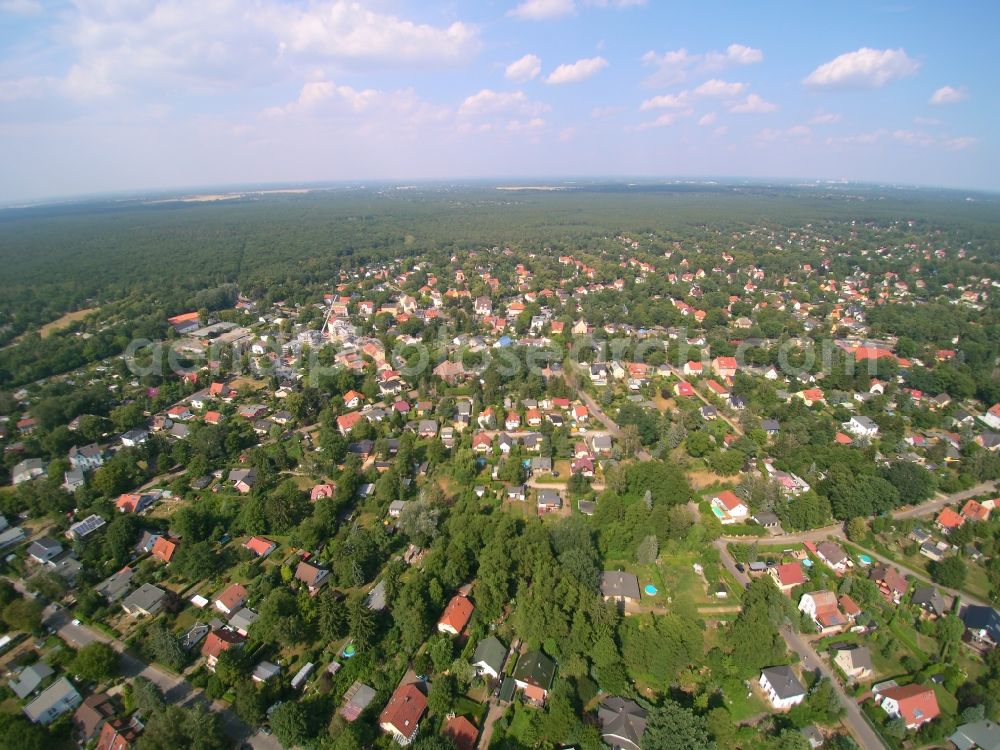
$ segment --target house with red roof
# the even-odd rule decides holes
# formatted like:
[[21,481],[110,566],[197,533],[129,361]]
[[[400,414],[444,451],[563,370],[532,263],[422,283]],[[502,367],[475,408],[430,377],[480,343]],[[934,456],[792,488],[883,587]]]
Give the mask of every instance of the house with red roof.
[[834,440],[836,444],[847,446],[853,444],[853,439],[848,435],[842,432],[838,431],[835,436]]
[[140,513],[148,507],[152,505],[154,501],[154,496],[149,494],[128,493],[130,494],[121,494],[116,502],[116,508],[122,513]]
[[589,417],[589,411],[585,405],[576,405],[573,410],[573,418],[576,422],[581,423],[586,422]]
[[684,375],[697,377],[702,375],[703,369],[702,361],[689,361],[684,364],[682,370]]
[[456,635],[462,632],[468,623],[474,610],[474,606],[469,599],[461,595],[456,595],[450,600],[437,624],[437,628],[439,632]]
[[994,429],[1000,429],[1000,402],[990,407],[982,418],[985,423]]
[[345,407],[349,409],[357,409],[363,403],[365,396],[361,393],[352,389],[343,395],[343,402]]
[[808,407],[818,403],[825,403],[825,397],[823,391],[817,388],[813,388],[804,390],[793,395],[803,400],[803,401]]
[[364,415],[360,412],[355,411],[338,417],[337,422],[338,429],[345,437],[364,417]]
[[677,397],[692,397],[696,394],[693,387],[689,382],[681,380],[674,385],[674,392]]
[[382,730],[392,735],[396,742],[403,746],[408,745],[416,738],[419,722],[427,708],[427,699],[415,683],[408,683],[397,688],[379,716],[379,724]]
[[520,417],[516,412],[508,412],[505,419],[504,425],[507,430],[514,430],[520,427],[521,422]]
[[472,439],[472,451],[479,453],[486,453],[492,450],[492,446],[493,440],[492,436],[483,432],[481,432],[474,435]]
[[746,503],[730,490],[725,490],[712,498],[710,502],[713,511],[723,525],[744,522],[749,514],[749,509]]
[[707,387],[712,394],[720,398],[725,399],[729,397],[730,393],[730,389],[714,380],[709,380],[706,384]]
[[312,502],[316,502],[318,499],[325,498],[332,498],[334,495],[335,489],[334,485],[326,483],[328,484],[318,484],[313,487],[310,492],[310,498]]
[[825,634],[840,632],[849,625],[849,619],[841,611],[836,594],[831,591],[823,590],[804,593],[801,597],[798,606],[799,611],[810,617],[820,633]]
[[936,523],[939,529],[945,533],[949,533],[954,530],[961,527],[965,523],[965,518],[950,508],[946,507],[941,512],[936,519]]
[[160,536],[155,542],[151,551],[151,556],[166,564],[169,564],[178,547],[178,542],[170,539],[164,536]]
[[256,557],[265,557],[271,553],[276,547],[276,543],[263,537],[253,536],[243,546],[251,552]]
[[788,593],[795,587],[805,583],[805,576],[800,562],[784,563],[771,568],[769,572],[776,584],[782,592]]
[[961,514],[963,517],[971,522],[986,522],[989,518],[990,512],[990,508],[986,507],[975,500],[969,499],[963,507]]
[[231,648],[240,648],[246,639],[234,631],[221,629],[212,632],[207,636],[201,650],[201,655],[206,658],[206,666],[210,671],[214,672],[216,665],[221,654]]
[[712,369],[719,377],[726,378],[730,378],[734,377],[737,371],[738,367],[737,361],[735,357],[725,357],[721,356],[715,358],[712,362]]
[[220,424],[223,420],[223,415],[219,411],[211,410],[205,412],[203,419],[206,424],[215,425]]
[[875,701],[891,718],[902,718],[907,728],[913,730],[934,719],[940,714],[935,692],[932,688],[916,684],[901,686],[897,685],[875,690]]
[[248,593],[245,587],[238,583],[234,583],[229,586],[215,599],[215,608],[229,617],[245,604]]
[[468,719],[463,716],[455,716],[446,723],[442,731],[442,735],[449,738],[458,750],[473,750],[478,738],[478,730]]
[[142,725],[136,725],[132,723],[126,723],[120,719],[111,719],[103,725],[96,745],[94,750],[129,750],[137,740],[141,731]]

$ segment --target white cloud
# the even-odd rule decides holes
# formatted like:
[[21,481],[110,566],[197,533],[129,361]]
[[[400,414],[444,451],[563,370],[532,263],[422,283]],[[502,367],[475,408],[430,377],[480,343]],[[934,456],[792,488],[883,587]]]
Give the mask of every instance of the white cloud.
[[892,139],[911,145],[928,146],[935,144],[935,139],[928,134],[921,132],[917,132],[899,129],[891,133]]
[[617,106],[605,106],[601,107],[596,107],[591,110],[590,116],[594,119],[602,119],[611,117],[622,112],[624,108]]
[[979,140],[973,137],[966,136],[962,137],[958,137],[945,139],[943,145],[950,150],[962,150],[970,147],[976,144]]
[[868,48],[862,48],[852,52],[845,53],[817,67],[803,82],[806,86],[813,88],[848,89],[871,89],[878,88],[894,80],[915,74],[920,69],[920,62],[909,57],[903,49],[892,49],[880,50]]
[[690,108],[690,95],[686,90],[677,94],[672,94],[658,95],[650,98],[642,102],[639,110],[644,111],[652,109],[686,109]]
[[290,74],[300,78],[302,69],[327,61],[344,67],[359,66],[409,69],[417,65],[456,65],[468,61],[480,48],[479,28],[459,20],[444,27],[426,24],[367,9],[349,0],[316,0],[301,8],[279,0],[255,0],[254,4],[233,0],[173,0],[158,2],[76,0],[60,19],[71,59],[61,92],[82,99],[122,93],[179,91],[202,94],[233,90],[237,85],[260,86],[287,81]]
[[14,15],[28,16],[37,15],[43,11],[43,7],[38,0],[3,0],[0,4],[0,13],[4,13]]
[[0,102],[7,101],[14,101],[38,98],[50,92],[59,83],[55,79],[35,76],[23,77],[23,78],[0,80]]
[[642,61],[645,66],[657,69],[646,81],[647,85],[660,86],[671,86],[686,81],[693,70],[715,71],[730,67],[742,66],[762,62],[763,54],[761,50],[740,44],[732,44],[724,51],[712,51],[702,54],[691,54],[685,48],[658,53],[650,51],[643,55]]
[[285,50],[327,58],[416,64],[457,62],[466,61],[479,47],[477,26],[458,21],[444,27],[421,24],[363,8],[359,3],[342,0],[314,3],[301,10],[292,10],[288,5],[271,0],[265,0],[263,7],[251,16],[274,32]]
[[642,6],[646,5],[648,0],[584,0],[585,5],[603,8],[611,7],[617,9],[623,9]]
[[757,94],[750,94],[745,99],[730,106],[729,111],[733,113],[748,114],[754,114],[767,113],[777,110],[777,105],[767,101]]
[[412,89],[393,91],[383,91],[369,88],[361,90],[345,85],[338,85],[329,80],[307,81],[302,87],[296,100],[285,105],[265,109],[262,114],[265,118],[276,119],[295,116],[304,117],[314,116],[325,120],[338,117],[350,119],[369,129],[379,125],[390,126],[408,124],[412,125],[433,122],[444,122],[452,114],[449,108],[432,104],[420,99]]
[[712,79],[707,81],[695,88],[693,93],[700,96],[718,98],[732,98],[738,96],[746,88],[746,84],[735,82],[728,82],[718,79]]
[[523,83],[533,79],[538,76],[541,70],[541,61],[539,57],[533,54],[527,54],[506,66],[505,73],[506,78],[517,83]]
[[507,13],[510,16],[526,20],[547,20],[564,17],[575,13],[576,9],[574,0],[525,0]]
[[968,98],[968,94],[964,87],[956,88],[949,86],[943,86],[935,91],[928,102],[933,105],[942,105],[958,103]]
[[756,133],[753,137],[753,141],[760,145],[774,143],[786,143],[794,141],[801,145],[807,143],[811,134],[811,129],[801,124],[784,129],[778,129],[766,128]]
[[920,116],[914,116],[914,123],[918,125],[927,126],[934,126],[942,124],[939,119]]
[[[727,49],[725,55],[718,61],[725,65],[747,65],[762,62],[763,58],[762,50],[739,44],[731,44]],[[717,53],[710,53],[709,58],[710,61],[714,59]]]
[[642,130],[670,126],[690,115],[690,111],[680,111],[678,112],[670,112],[662,114],[652,121],[647,121],[639,124],[637,129]]
[[707,126],[712,124],[716,122],[717,116],[715,112],[705,113],[698,121],[699,126]]
[[599,56],[592,58],[585,58],[569,64],[561,64],[547,77],[546,83],[558,85],[582,82],[595,75],[610,64],[605,58]]
[[522,117],[533,118],[548,110],[548,106],[543,103],[530,100],[523,91],[512,91],[500,92],[489,89],[483,89],[475,94],[468,96],[461,104],[458,111],[460,116],[467,117],[479,117],[503,113],[516,114]]
[[841,121],[842,115],[838,113],[828,113],[820,112],[808,121],[813,125],[825,125],[834,124]]

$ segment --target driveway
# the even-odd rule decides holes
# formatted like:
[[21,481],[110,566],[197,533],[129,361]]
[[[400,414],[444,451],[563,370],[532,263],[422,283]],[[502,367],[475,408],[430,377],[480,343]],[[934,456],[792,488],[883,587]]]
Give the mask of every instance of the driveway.
[[[868,723],[857,703],[846,694],[833,671],[820,657],[808,641],[789,627],[785,627],[780,630],[788,648],[799,655],[803,667],[829,678],[846,713],[843,720],[860,746],[866,750],[881,750],[885,747],[881,740]],[[741,584],[745,585],[750,582],[749,576],[737,569],[735,561],[730,554],[724,540],[718,539],[714,543],[720,554],[720,558],[726,568]]]

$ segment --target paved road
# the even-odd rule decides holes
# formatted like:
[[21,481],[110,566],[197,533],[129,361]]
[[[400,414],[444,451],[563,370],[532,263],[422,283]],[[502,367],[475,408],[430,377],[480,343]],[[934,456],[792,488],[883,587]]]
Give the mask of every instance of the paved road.
[[[744,436],[744,430],[738,422],[727,415],[723,413],[722,409],[718,409],[717,416],[728,424],[734,430],[737,435]],[[680,380],[687,380],[689,376],[685,376],[681,370],[675,367],[668,365],[668,370]],[[698,388],[693,388],[694,394],[706,405],[715,406]]]
[[255,750],[283,750],[282,745],[271,735],[256,733],[221,701],[210,702],[201,690],[195,688],[182,676],[168,671],[156,665],[145,663],[127,651],[124,643],[102,632],[83,625],[73,625],[70,614],[64,609],[49,605],[43,615],[43,624],[54,629],[59,637],[75,648],[80,648],[94,642],[107,643],[120,654],[120,664],[123,676],[128,678],[143,677],[156,685],[162,692],[168,703],[179,705],[199,703],[219,715],[225,732],[236,745],[247,744]]
[[[789,649],[798,654],[804,667],[812,671],[818,671],[830,680],[846,713],[844,722],[860,746],[866,750],[881,750],[885,747],[881,740],[865,719],[857,703],[847,695],[833,671],[821,658],[808,641],[789,628],[783,628],[781,633]],[[720,553],[721,561],[733,576],[745,586],[750,580],[749,576],[737,569],[736,564],[729,552],[725,541],[718,539],[714,543]]]
[[[564,367],[563,376],[570,388],[576,390],[579,397],[587,407],[591,416],[595,418],[603,424],[608,433],[616,438],[620,438],[621,434],[621,429],[618,424],[605,414],[601,408],[593,398],[584,390],[575,386],[571,379],[567,374]],[[635,455],[641,461],[651,460],[651,455],[645,450],[640,448]],[[578,367],[575,376],[577,378],[581,377]]]
[[896,511],[892,514],[895,519],[906,519],[918,517],[939,511],[946,505],[960,503],[974,496],[995,492],[998,484],[994,481],[982,483],[964,491],[946,495],[940,494],[925,503],[900,511]]

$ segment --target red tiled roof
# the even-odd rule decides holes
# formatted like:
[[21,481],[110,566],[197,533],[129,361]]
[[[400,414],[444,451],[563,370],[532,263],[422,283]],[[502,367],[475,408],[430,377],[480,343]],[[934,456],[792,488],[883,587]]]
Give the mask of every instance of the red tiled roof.
[[239,606],[246,600],[247,594],[246,588],[238,583],[234,583],[228,587],[217,597],[216,601],[221,603],[227,610],[232,611]]
[[262,537],[257,537],[255,536],[248,540],[244,545],[244,547],[254,553],[255,555],[260,556],[267,554],[274,544],[272,541]]
[[978,522],[988,520],[990,513],[990,509],[984,506],[975,500],[970,499],[965,505],[960,514],[969,520]]
[[152,556],[160,560],[165,563],[169,563],[177,548],[177,543],[164,537],[159,537],[156,541],[151,551]]
[[455,631],[460,633],[466,626],[474,610],[473,604],[465,596],[457,595],[450,600],[439,621],[439,624],[449,626]]
[[412,737],[416,730],[420,719],[427,708],[427,699],[414,683],[409,683],[398,687],[381,713],[379,719],[379,724],[388,724],[405,737]]
[[801,564],[797,563],[791,563],[781,564],[776,567],[776,575],[782,587],[800,585],[805,582],[805,579]]
[[461,716],[457,716],[448,721],[443,730],[443,734],[452,740],[458,750],[472,750],[478,737],[478,730],[469,720]]
[[226,630],[218,630],[209,634],[206,638],[201,650],[201,656],[218,658],[220,654],[234,646],[242,644],[244,640],[242,636],[232,631]]
[[934,689],[916,684],[897,686],[881,691],[881,695],[893,699],[898,703],[900,713],[907,725],[921,724],[937,717],[940,713]]
[[957,528],[963,525],[965,520],[963,517],[950,508],[944,508],[937,518],[937,523],[944,528],[953,529]]
[[725,490],[716,495],[716,499],[728,510],[732,511],[741,505],[744,505],[743,501],[730,490]]

